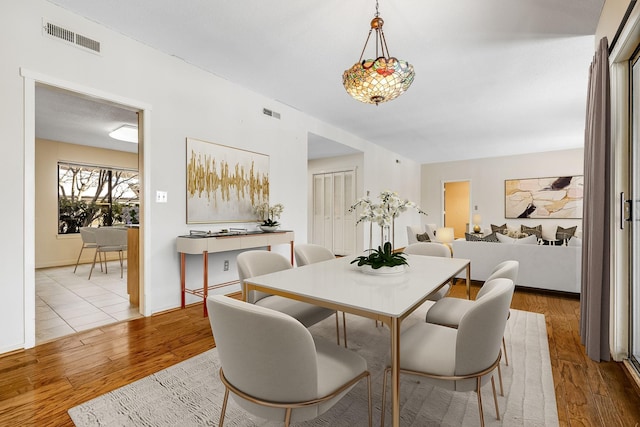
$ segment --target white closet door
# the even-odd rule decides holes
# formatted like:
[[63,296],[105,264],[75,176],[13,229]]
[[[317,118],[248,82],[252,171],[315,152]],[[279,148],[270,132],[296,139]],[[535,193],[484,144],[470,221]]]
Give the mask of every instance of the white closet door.
[[343,220],[345,208],[345,201],[344,192],[345,188],[344,181],[344,172],[342,172],[333,174],[333,254],[345,254],[345,228]]
[[323,212],[323,226],[322,245],[330,249],[333,247],[333,211],[332,213],[333,205],[333,174],[324,174]]
[[330,249],[335,255],[346,255],[355,253],[356,243],[356,217],[354,212],[349,212],[349,208],[355,203],[355,170],[318,174],[313,174],[313,219],[312,242]]
[[325,196],[324,187],[324,175],[313,175],[313,220],[312,243],[324,246],[324,194]]
[[344,240],[344,255],[354,254],[356,251],[356,216],[355,212],[349,212],[349,208],[355,204],[356,200],[356,187],[355,183],[356,179],[354,170],[350,171],[344,172],[344,209],[343,218]]

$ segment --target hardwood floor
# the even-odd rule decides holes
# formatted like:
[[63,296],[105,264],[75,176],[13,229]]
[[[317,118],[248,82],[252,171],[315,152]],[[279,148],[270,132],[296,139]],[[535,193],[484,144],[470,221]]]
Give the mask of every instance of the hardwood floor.
[[[202,317],[202,306],[198,304],[185,309],[98,328],[0,357],[0,426],[74,426],[66,412],[69,408],[179,362],[214,347],[208,319]],[[640,426],[640,395],[621,364],[613,362],[595,363],[586,357],[580,344],[578,319],[580,302],[576,299],[517,290],[511,306],[517,309],[545,313],[559,417],[560,426]],[[464,286],[457,284],[453,290],[453,296],[465,297]],[[474,297],[478,289],[475,285],[471,290]]]

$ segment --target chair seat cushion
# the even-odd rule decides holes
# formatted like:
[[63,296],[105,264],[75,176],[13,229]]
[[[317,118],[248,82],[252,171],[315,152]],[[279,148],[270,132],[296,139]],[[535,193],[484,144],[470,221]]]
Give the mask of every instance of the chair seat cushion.
[[455,354],[457,331],[451,328],[427,323],[418,323],[401,333],[400,346],[400,368],[440,375],[454,375],[455,371],[456,353]]
[[[349,378],[354,378],[367,370],[367,362],[363,357],[352,351],[337,345],[333,342],[326,340],[314,337],[317,353],[318,383],[318,397],[326,396],[345,384]],[[321,414],[331,407],[334,403],[348,392],[350,388],[334,398],[320,405],[319,412]]]
[[127,250],[127,246],[117,245],[114,245],[110,246],[99,246],[98,248],[100,252],[110,252],[121,251],[125,251]]
[[432,295],[428,297],[428,300],[433,301],[438,301],[446,297],[450,289],[450,285],[448,284],[442,287],[442,288]]
[[335,313],[335,311],[330,309],[325,308],[279,296],[272,295],[261,299],[256,302],[257,305],[269,308],[289,315],[296,319],[306,327],[309,327],[325,319]]
[[441,299],[427,311],[426,320],[429,323],[457,328],[463,315],[473,306],[474,302],[475,301],[459,298],[446,297]]

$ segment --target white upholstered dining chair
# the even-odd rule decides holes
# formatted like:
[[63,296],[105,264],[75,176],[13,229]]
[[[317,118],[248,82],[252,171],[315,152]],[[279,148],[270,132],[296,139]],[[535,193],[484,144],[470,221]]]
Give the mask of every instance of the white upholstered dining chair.
[[[460,320],[465,313],[473,306],[475,302],[483,298],[490,288],[486,287],[488,283],[497,278],[504,278],[509,279],[516,284],[519,270],[519,262],[514,260],[508,260],[500,263],[496,266],[485,283],[480,289],[474,301],[466,299],[456,298],[444,298],[429,308],[426,317],[427,322],[456,328],[459,324]],[[506,348],[506,344],[503,338],[503,346],[505,358],[505,362],[508,366],[508,356]]]
[[[335,314],[335,310],[330,309],[291,299],[262,292],[252,291],[247,296],[248,302],[279,311],[287,314],[295,318],[307,327],[311,326]],[[240,253],[237,257],[237,266],[240,282],[243,290],[243,294],[247,294],[244,288],[244,281],[249,278],[262,275],[293,268],[288,259],[278,253],[260,250],[250,250]],[[336,330],[339,345],[339,332],[338,325],[336,325]]]
[[[315,244],[297,244],[294,250],[296,263],[298,267],[319,262],[335,259],[335,255],[327,248],[323,246]],[[347,347],[347,340],[346,317],[345,312],[342,313],[343,327],[344,346]],[[339,322],[338,313],[336,310],[336,330],[339,331]],[[340,344],[339,335],[338,336],[338,345]]]
[[[410,254],[428,256],[444,257],[451,258],[451,253],[450,248],[441,243],[435,242],[418,242],[409,245],[404,248],[403,253]],[[450,282],[428,298],[431,301],[437,301],[445,297],[449,293],[451,286]]]
[[300,322],[290,316],[280,312],[220,295],[209,296],[206,302],[213,335],[220,360],[220,379],[226,387],[218,426],[223,427],[228,398],[230,393],[239,406],[250,413],[269,420],[282,421],[286,427],[291,423],[316,418],[331,408],[361,380],[367,378],[369,427],[372,415],[370,376],[365,359],[356,353],[319,338],[314,338]]
[[109,252],[116,252],[118,253],[121,270],[121,279],[123,276],[123,267],[124,253],[127,249],[127,229],[119,227],[100,227],[93,230],[96,240],[96,251],[90,271],[89,278],[90,279],[95,266],[96,258],[101,254],[105,254],[104,263],[104,269],[105,273],[108,273],[106,254]]
[[[511,280],[501,278],[485,283],[488,289],[484,297],[476,301],[462,317],[457,329],[426,322],[416,324],[401,333],[400,344],[400,373],[420,376],[423,382],[458,392],[476,391],[481,426],[484,426],[484,419],[481,388],[490,378],[497,418],[500,419],[495,383],[492,373],[500,363],[501,353],[501,343],[515,286]],[[382,422],[384,427],[386,388],[387,379],[390,368],[385,369],[383,385]]]

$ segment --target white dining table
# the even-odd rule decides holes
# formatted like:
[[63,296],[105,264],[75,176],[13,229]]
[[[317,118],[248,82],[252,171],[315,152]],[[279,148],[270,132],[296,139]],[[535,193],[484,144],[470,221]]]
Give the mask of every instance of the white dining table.
[[348,256],[246,279],[243,294],[245,301],[250,291],[260,291],[293,299],[377,320],[387,324],[390,330],[390,337],[392,377],[392,425],[396,427],[400,425],[399,401],[400,385],[399,371],[400,351],[400,323],[431,296],[466,268],[467,297],[470,297],[470,263],[468,259],[434,257],[415,255],[407,255],[408,266],[404,273],[395,275],[371,275],[363,273],[355,264],[349,264],[356,257]]

